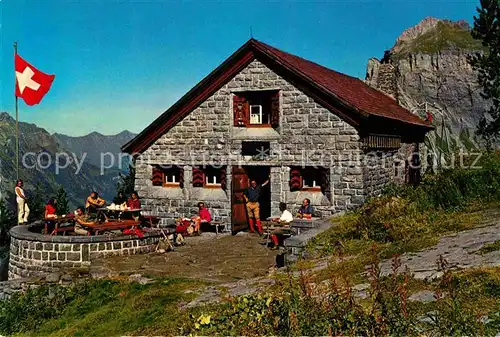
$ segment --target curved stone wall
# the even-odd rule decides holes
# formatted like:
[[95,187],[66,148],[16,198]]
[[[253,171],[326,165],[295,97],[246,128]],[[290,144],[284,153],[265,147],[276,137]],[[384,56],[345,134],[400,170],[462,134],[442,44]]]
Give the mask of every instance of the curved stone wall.
[[8,275],[9,279],[23,278],[44,275],[49,272],[60,271],[75,268],[86,268],[90,267],[92,260],[113,255],[129,255],[153,251],[161,236],[159,231],[144,232],[144,238],[128,235],[117,235],[109,236],[105,235],[89,236],[56,236],[40,234],[35,231],[39,228],[35,225],[29,226],[16,226],[10,230],[11,239],[9,269]]

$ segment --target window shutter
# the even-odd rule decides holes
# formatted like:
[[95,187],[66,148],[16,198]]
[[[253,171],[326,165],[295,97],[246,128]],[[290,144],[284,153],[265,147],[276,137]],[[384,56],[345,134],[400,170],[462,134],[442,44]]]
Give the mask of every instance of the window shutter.
[[271,116],[270,118],[272,127],[278,127],[279,125],[280,112],[279,103],[279,96],[280,98],[279,91],[272,95],[271,100]]
[[226,190],[227,186],[227,184],[226,167],[224,166],[225,167],[221,167],[220,172],[221,186],[222,190]]
[[331,200],[331,194],[330,177],[330,173],[329,169],[325,168],[320,169],[321,178],[320,176],[321,181],[320,185],[322,193],[329,199],[327,200]]
[[301,173],[300,169],[292,168],[290,171],[290,180],[289,182],[290,186],[290,190],[293,191],[300,190],[302,186],[302,182]]
[[157,166],[153,166],[152,173],[152,185],[155,186],[162,186],[163,184],[163,174],[162,170],[158,167]]
[[193,187],[203,187],[204,185],[204,179],[205,181],[204,173],[201,169],[195,168],[193,168]]
[[184,187],[184,171],[183,167],[179,167],[179,187],[182,188]]
[[244,126],[248,124],[249,114],[249,104],[247,100],[243,97],[235,94],[233,97],[233,108],[234,122],[234,126]]

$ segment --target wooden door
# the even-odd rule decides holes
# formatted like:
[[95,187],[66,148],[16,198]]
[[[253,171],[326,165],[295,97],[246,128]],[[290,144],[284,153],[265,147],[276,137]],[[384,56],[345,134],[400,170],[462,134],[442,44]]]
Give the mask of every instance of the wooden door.
[[248,185],[248,176],[244,168],[233,166],[232,171],[232,229],[233,233],[248,227],[247,215],[244,197],[244,192]]

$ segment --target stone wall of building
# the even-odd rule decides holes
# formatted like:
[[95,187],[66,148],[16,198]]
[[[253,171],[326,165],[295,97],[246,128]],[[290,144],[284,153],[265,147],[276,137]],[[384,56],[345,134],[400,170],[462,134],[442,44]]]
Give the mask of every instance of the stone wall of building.
[[[205,201],[217,218],[229,221],[231,204],[231,165],[269,166],[271,174],[271,207],[274,214],[278,212],[279,201],[287,201],[291,210],[298,209],[303,198],[308,197],[321,215],[328,215],[363,203],[365,196],[364,185],[365,177],[361,163],[363,155],[357,130],[326,109],[260,62],[255,60],[247,67],[160,138],[136,159],[136,187],[143,201],[143,208],[152,214],[169,219],[193,215],[197,210],[196,205],[198,201]],[[258,90],[280,90],[280,127],[273,129],[249,129],[233,126],[233,93]],[[330,190],[324,194],[317,192],[289,192],[289,171],[291,166],[305,166],[328,167],[330,171]],[[227,191],[192,187],[192,165],[227,165]],[[181,165],[184,169],[184,189],[151,185],[152,167],[159,164]],[[241,156],[242,144],[246,140],[270,141],[270,156],[264,160],[253,160]]]
[[366,165],[363,165],[364,182],[365,192],[367,197],[372,197],[379,196],[387,185],[391,183],[396,183],[398,184],[404,182],[404,161],[401,155],[398,151],[381,151],[377,152],[370,152],[365,158]]
[[16,226],[10,230],[11,239],[8,279],[25,278],[40,275],[44,275],[51,272],[60,271],[77,268],[89,268],[92,261],[106,256],[121,255],[130,255],[154,250],[161,236],[158,232],[146,232],[143,239],[133,236],[118,235],[114,236],[54,236],[41,234],[30,231],[29,226]]

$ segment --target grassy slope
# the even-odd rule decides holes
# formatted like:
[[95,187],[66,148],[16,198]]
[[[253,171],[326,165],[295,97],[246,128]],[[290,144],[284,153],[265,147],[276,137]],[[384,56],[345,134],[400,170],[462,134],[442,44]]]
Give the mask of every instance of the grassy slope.
[[412,54],[422,53],[425,54],[433,54],[447,49],[454,48],[471,51],[483,50],[484,49],[480,41],[474,39],[468,30],[466,30],[458,26],[448,22],[439,22],[435,30],[426,33],[409,42],[405,43],[402,49],[395,55],[392,57],[399,58]]
[[179,304],[188,301],[193,297],[193,293],[185,293],[187,289],[194,289],[201,284],[192,281],[177,279],[160,279],[157,283],[145,285],[130,283],[102,281],[94,282],[89,293],[78,296],[65,305],[56,317],[43,321],[25,332],[17,334],[16,336],[83,336],[87,337],[94,336],[149,335],[173,335],[179,333],[179,328],[188,317],[188,312],[179,310]]

